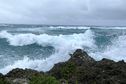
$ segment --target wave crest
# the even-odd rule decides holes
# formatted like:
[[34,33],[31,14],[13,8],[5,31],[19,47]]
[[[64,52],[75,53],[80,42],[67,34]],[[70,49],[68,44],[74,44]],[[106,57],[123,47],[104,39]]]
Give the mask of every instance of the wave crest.
[[5,31],[1,31],[0,34],[0,38],[6,38],[10,45],[15,46],[22,46],[34,44],[37,44],[41,46],[53,46],[55,49],[55,53],[50,56],[50,57],[43,60],[32,60],[28,58],[25,58],[22,60],[15,61],[15,63],[11,65],[9,65],[1,69],[0,70],[1,73],[6,74],[6,73],[14,68],[29,68],[41,71],[46,71],[50,70],[53,66],[55,64],[59,62],[63,62],[68,60],[70,58],[69,53],[73,51],[78,48],[82,48],[85,47],[92,48],[90,49],[96,48],[95,42],[94,39],[94,34],[90,29],[88,30],[87,30],[83,33],[79,34],[65,35],[60,35],[54,36],[46,34],[44,34],[36,35],[31,33],[27,34],[14,34],[14,35]]

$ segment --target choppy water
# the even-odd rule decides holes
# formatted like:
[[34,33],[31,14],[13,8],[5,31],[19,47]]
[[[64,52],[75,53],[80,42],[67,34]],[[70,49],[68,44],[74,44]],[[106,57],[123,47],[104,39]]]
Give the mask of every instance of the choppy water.
[[126,51],[125,53],[126,47],[126,27],[99,27],[87,26],[89,27],[83,26],[55,26],[45,25],[47,26],[39,25],[0,25],[0,73],[6,74],[4,73],[6,73],[14,68],[29,68],[34,69],[40,71],[47,71],[52,68],[55,63],[66,61],[71,57],[68,55],[78,48],[81,48],[88,52],[88,54],[94,58],[94,59],[99,60],[103,58],[108,58],[117,61],[122,60],[122,59],[126,61]]

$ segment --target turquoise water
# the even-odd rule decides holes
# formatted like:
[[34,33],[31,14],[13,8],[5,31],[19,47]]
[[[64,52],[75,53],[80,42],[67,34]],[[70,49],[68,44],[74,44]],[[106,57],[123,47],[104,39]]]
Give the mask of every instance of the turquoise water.
[[99,27],[87,26],[89,27],[83,26],[55,26],[45,25],[47,26],[39,25],[1,25],[0,28],[0,72],[2,73],[6,73],[10,70],[14,68],[29,68],[41,71],[47,71],[52,68],[54,64],[60,62],[68,60],[70,58],[69,55],[71,53],[78,48],[81,48],[88,52],[88,54],[92,56],[94,59],[99,60],[103,58],[107,58],[112,59],[116,61],[122,60],[122,59],[126,61],[126,55],[125,51],[126,47],[126,31],[125,27]]

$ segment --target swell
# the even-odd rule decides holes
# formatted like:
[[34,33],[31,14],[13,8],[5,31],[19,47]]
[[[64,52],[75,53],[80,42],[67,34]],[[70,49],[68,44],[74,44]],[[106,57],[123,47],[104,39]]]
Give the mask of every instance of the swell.
[[[123,60],[126,61],[126,52],[125,54],[126,46],[126,35],[121,34],[122,32],[119,33],[119,31],[116,32],[108,31],[95,30],[95,33],[92,29],[88,29],[83,33],[67,35],[58,35],[40,34],[38,35],[30,33],[24,34],[13,34],[9,33],[6,31],[1,31],[0,34],[0,39],[5,39],[6,43],[8,43],[8,45],[15,47],[21,47],[35,45],[46,48],[44,47],[50,46],[54,48],[54,52],[48,57],[44,59],[32,59],[27,56],[21,56],[24,58],[17,60],[15,60],[12,65],[8,65],[0,69],[0,72],[6,74],[6,73],[14,68],[29,68],[34,69],[40,71],[46,71],[50,70],[53,66],[55,64],[59,62],[63,62],[68,60],[70,58],[69,54],[73,52],[75,50],[79,48],[83,49],[88,52],[88,54],[94,58],[94,59],[99,60],[103,58],[106,58],[111,59],[115,61]],[[104,49],[100,48],[98,43],[102,43],[102,42],[104,43],[100,46],[105,46]],[[101,36],[101,37],[99,36],[100,34]],[[97,41],[98,40],[100,41]]]
[[43,47],[50,46],[52,46],[55,50],[56,51],[47,58],[43,59],[30,59],[30,58],[26,56],[22,56],[25,58],[19,60],[15,60],[12,65],[8,65],[0,69],[0,72],[4,74],[13,69],[14,68],[29,68],[34,69],[40,71],[46,71],[50,70],[53,66],[55,64],[59,62],[63,62],[68,60],[70,58],[69,53],[73,52],[75,49],[82,48],[80,49],[86,48],[91,49],[95,49],[96,45],[95,44],[94,37],[94,33],[90,30],[88,30],[83,33],[79,34],[65,35],[56,35],[54,36],[46,34],[42,34],[38,35],[29,33],[30,34],[12,34],[5,31],[1,31],[0,34],[0,38],[2,39],[6,39],[6,40],[10,46],[20,47],[24,46],[33,45],[31,44],[36,44]]
[[[93,42],[94,44],[93,39],[93,32],[90,30],[88,30],[84,33],[79,34],[67,35],[60,35],[54,36],[46,34],[44,34],[36,35],[31,33],[27,34],[19,34],[13,35],[5,31],[0,32],[0,38],[5,38],[10,45],[17,46],[21,46],[35,44],[35,43],[42,46],[49,46],[51,45],[55,47],[57,46],[57,47],[63,44],[63,43],[68,44],[70,43],[71,45],[71,42],[74,47],[74,45],[80,47],[83,46],[81,45],[89,46],[89,47],[94,45]],[[79,42],[80,40],[80,44]],[[69,40],[69,43],[68,42]],[[83,44],[82,43],[83,41]],[[90,45],[87,45],[88,44]]]

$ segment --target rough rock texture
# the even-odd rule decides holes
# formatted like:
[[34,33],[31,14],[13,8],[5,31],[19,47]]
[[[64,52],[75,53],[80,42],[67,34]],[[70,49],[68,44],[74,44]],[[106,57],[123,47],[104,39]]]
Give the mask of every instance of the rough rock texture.
[[28,69],[22,70],[24,69],[15,68],[17,69],[14,69],[5,75],[5,77],[18,78],[25,78],[29,79],[30,78],[34,75],[44,74],[42,71],[41,73],[39,72],[34,70]]
[[[126,64],[123,60],[118,62],[114,62],[113,60],[105,59],[105,58],[100,61],[96,61],[92,58],[84,51],[80,49],[77,49],[72,55],[71,53],[71,58],[66,62],[64,62],[56,64],[55,65],[51,70],[45,73],[41,72],[38,72],[34,70],[28,69],[22,70],[24,69],[15,69],[11,71],[7,74],[4,77],[1,73],[0,76],[0,84],[30,84],[28,83],[34,84],[126,84]],[[47,81],[51,81],[50,83],[45,82]],[[31,83],[30,81],[32,80],[33,82]],[[35,83],[34,82],[37,80],[37,82]],[[31,77],[34,76],[33,78]],[[34,79],[35,77],[35,81]],[[5,82],[6,81],[8,82]],[[39,82],[40,81],[42,82]]]
[[6,80],[11,84],[29,84],[29,80],[33,77],[31,76],[37,76],[41,74],[45,74],[44,73],[40,73],[40,72],[34,70],[28,69],[22,70],[24,69],[15,68],[17,69],[14,69],[5,75]]
[[105,58],[100,61],[96,61],[92,58],[89,56],[88,55],[86,52],[81,50],[82,49],[77,49],[72,55],[71,53],[71,57],[67,62],[61,63],[56,64],[48,73],[49,73],[53,76],[54,76],[58,79],[62,79],[67,80],[69,84],[126,84],[126,64],[123,60],[118,62],[115,62],[111,60],[107,59],[105,59]]

